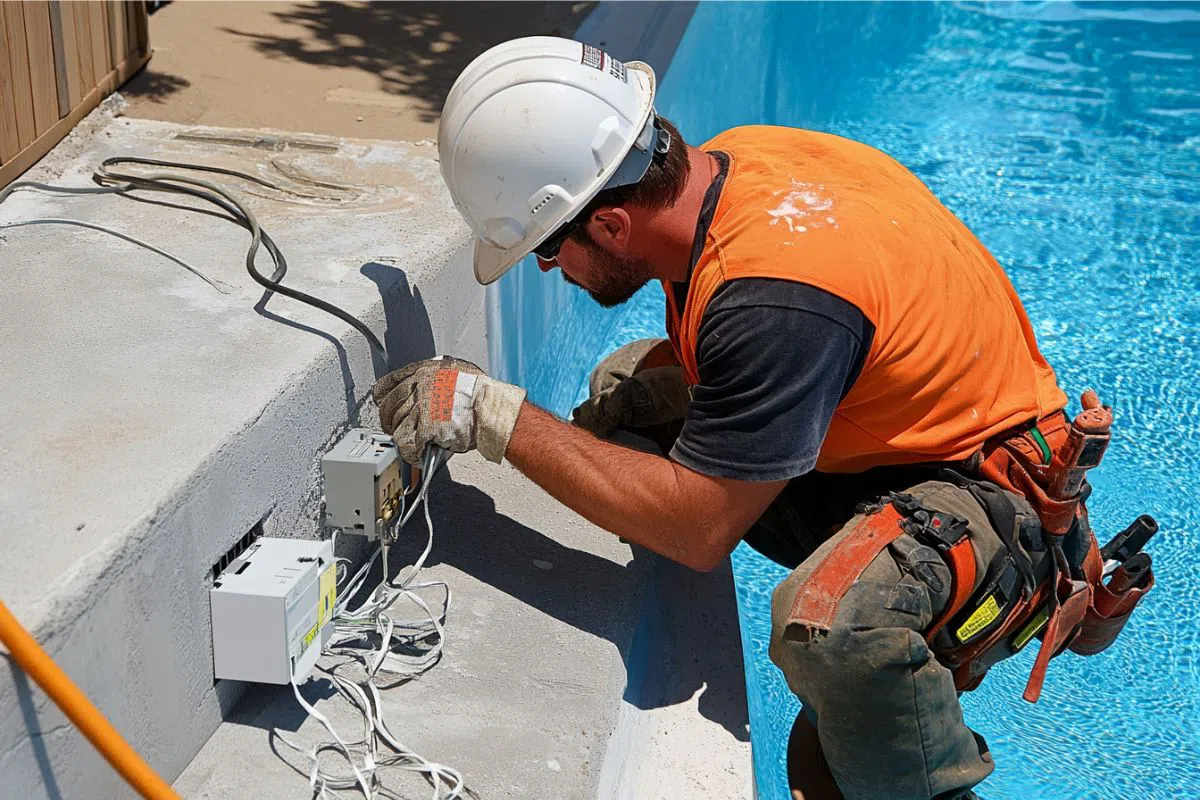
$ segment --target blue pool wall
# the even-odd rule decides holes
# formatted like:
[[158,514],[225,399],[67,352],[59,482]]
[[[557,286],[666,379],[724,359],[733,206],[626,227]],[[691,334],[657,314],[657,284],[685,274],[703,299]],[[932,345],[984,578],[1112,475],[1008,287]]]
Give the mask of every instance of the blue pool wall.
[[[1091,478],[1096,490],[1090,509],[1099,536],[1106,538],[1142,511],[1156,515],[1164,531],[1151,546],[1159,583],[1115,646],[1089,660],[1067,655],[1053,662],[1042,701],[1031,706],[1020,699],[1033,651],[996,668],[980,690],[963,697],[967,722],[987,738],[999,768],[979,791],[993,798],[1200,798],[1200,571],[1194,554],[1200,542],[1195,476],[1200,467],[1200,173],[1200,7],[1195,4],[703,3],[696,9],[661,88],[658,107],[695,144],[733,125],[752,123],[795,125],[844,135],[879,147],[908,165],[968,224],[1006,267],[1027,308],[1043,350],[1072,399],[1089,386],[1114,406],[1117,434],[1103,465]],[[531,399],[563,416],[585,395],[587,372],[605,353],[634,338],[663,335],[661,290],[650,286],[624,307],[604,311],[558,277],[524,263],[491,291],[492,363],[502,376],[528,387]],[[733,555],[744,649],[756,782],[760,798],[785,798],[784,744],[798,705],[766,655],[770,592],[785,572],[741,545]]]

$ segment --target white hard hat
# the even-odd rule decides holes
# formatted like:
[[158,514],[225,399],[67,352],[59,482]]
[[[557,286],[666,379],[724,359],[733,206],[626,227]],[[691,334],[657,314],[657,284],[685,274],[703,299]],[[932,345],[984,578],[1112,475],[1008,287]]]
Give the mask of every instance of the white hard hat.
[[557,37],[529,37],[510,41],[489,49],[466,67],[449,92],[439,125],[438,139],[441,173],[455,204],[476,237],[474,267],[478,281],[486,285],[496,280],[575,215],[603,189],[636,183],[644,176],[656,149],[665,150],[654,116],[655,77],[652,68],[639,62],[622,63],[591,45]]

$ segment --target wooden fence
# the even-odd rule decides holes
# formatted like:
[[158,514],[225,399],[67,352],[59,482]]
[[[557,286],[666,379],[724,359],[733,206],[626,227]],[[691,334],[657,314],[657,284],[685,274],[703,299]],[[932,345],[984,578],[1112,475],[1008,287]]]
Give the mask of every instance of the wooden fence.
[[0,0],[0,188],[11,182],[60,141],[77,122],[139,69],[150,57],[146,4],[113,0],[19,2],[15,0]]

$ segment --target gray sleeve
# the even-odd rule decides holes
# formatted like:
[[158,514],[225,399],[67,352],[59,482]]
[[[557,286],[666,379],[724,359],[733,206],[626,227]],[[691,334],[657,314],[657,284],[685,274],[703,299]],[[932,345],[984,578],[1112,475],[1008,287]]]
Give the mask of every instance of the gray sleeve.
[[812,470],[836,406],[849,391],[862,368],[875,329],[857,307],[829,293],[806,284],[770,279],[742,279],[729,282],[708,305],[702,320],[697,347],[699,382],[693,389],[682,431],[670,455],[674,460],[702,474],[745,480],[776,480],[793,478]]

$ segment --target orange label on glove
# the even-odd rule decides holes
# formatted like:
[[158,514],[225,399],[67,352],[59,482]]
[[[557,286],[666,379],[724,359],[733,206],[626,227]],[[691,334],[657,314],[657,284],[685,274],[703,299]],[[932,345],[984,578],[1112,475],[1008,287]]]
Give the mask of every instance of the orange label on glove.
[[452,420],[454,405],[454,395],[459,373],[454,370],[440,370],[433,380],[430,400],[429,404],[431,420],[437,422],[448,422]]

